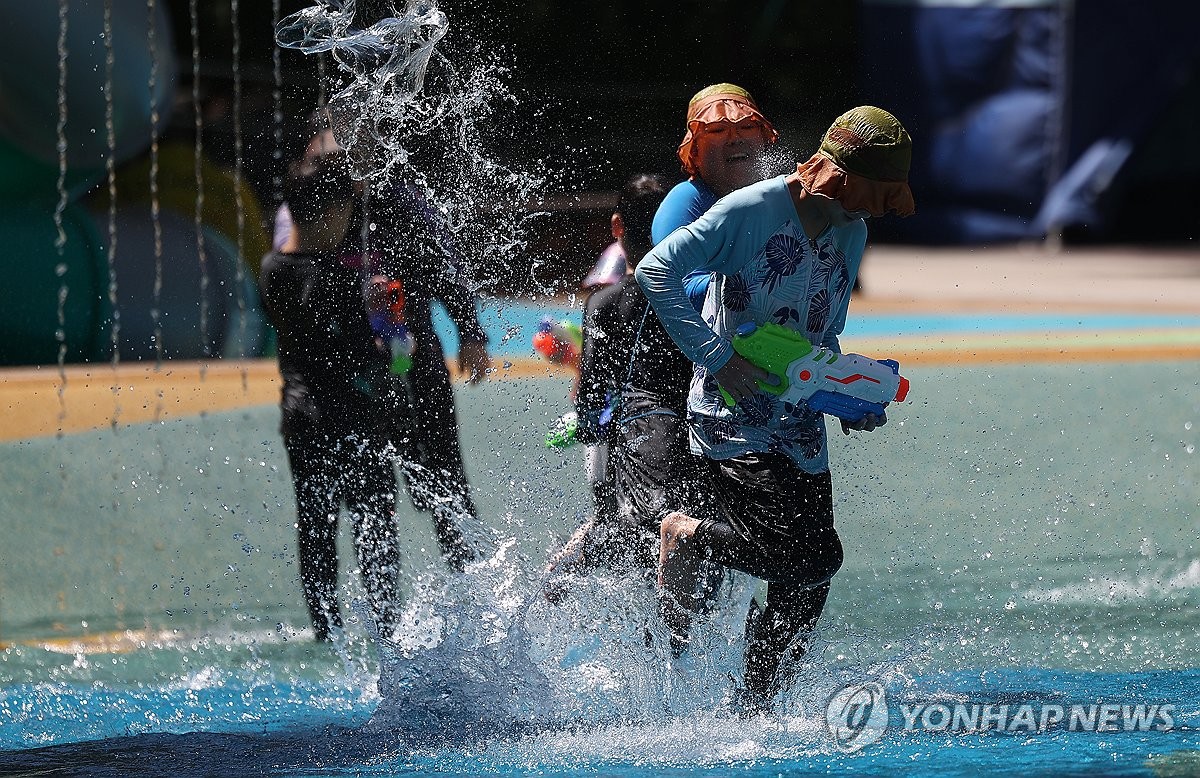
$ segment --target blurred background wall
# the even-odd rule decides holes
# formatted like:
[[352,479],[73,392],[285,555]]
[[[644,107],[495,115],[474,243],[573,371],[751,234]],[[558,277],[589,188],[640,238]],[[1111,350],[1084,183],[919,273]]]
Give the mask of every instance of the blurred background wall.
[[[449,53],[481,43],[504,54],[520,102],[495,139],[507,157],[543,160],[566,173],[558,184],[565,191],[612,191],[632,169],[679,173],[675,154],[687,98],[703,85],[727,79],[749,88],[781,130],[787,159],[808,156],[831,119],[850,105],[869,101],[892,109],[917,137],[914,177],[921,206],[919,218],[881,229],[877,239],[959,243],[1038,238],[1052,231],[1080,241],[1183,241],[1195,239],[1196,219],[1162,217],[1162,204],[1181,216],[1199,206],[1200,149],[1182,140],[1200,132],[1200,82],[1197,78],[1198,48],[1189,42],[1200,25],[1200,4],[1166,0],[861,0],[673,2],[646,0],[580,3],[563,0],[442,0],[452,29],[441,45]],[[242,9],[243,71],[248,93],[248,157],[256,170],[266,156],[251,147],[270,138],[271,6],[264,2]],[[229,3],[202,1],[203,71],[215,94],[229,78]],[[315,61],[286,51],[284,97],[290,116],[314,100]],[[171,0],[176,39],[188,41],[186,0]],[[284,14],[307,5],[282,2]]]

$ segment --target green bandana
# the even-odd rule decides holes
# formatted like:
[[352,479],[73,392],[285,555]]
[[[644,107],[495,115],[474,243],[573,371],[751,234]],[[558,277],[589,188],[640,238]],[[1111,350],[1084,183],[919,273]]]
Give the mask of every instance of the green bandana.
[[902,182],[907,180],[912,154],[912,141],[906,130],[893,115],[882,109],[872,106],[860,106],[845,113],[836,119],[822,139],[820,151],[842,169],[870,180],[884,182]]

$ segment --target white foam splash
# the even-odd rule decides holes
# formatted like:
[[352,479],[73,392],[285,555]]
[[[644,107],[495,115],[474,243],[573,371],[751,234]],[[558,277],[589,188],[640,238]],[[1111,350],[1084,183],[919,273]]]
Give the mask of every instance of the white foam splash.
[[1171,599],[1176,596],[1200,590],[1200,560],[1192,560],[1184,570],[1171,574],[1144,574],[1134,577],[1090,577],[1087,581],[1044,589],[1029,589],[1024,594],[1024,600],[1035,603],[1064,604],[1112,604]]
[[396,16],[380,18],[365,28],[354,26],[357,0],[349,0],[308,7],[279,21],[276,36],[278,45],[311,54],[330,53],[344,82],[330,99],[327,107],[334,118],[333,130],[338,141],[358,164],[355,170],[363,177],[386,174],[393,164],[403,164],[409,156],[398,131],[421,109],[416,105],[434,49],[449,28],[447,18],[431,0],[409,0]]
[[[355,176],[373,181],[375,196],[390,197],[391,188],[401,184],[426,202],[450,240],[437,239],[441,249],[430,254],[430,262],[441,252],[457,281],[475,290],[512,276],[513,268],[521,267],[529,222],[539,215],[530,212],[546,182],[546,173],[517,169],[497,159],[492,149],[494,138],[524,131],[502,117],[501,110],[518,102],[508,84],[509,71],[499,47],[472,41],[463,32],[450,55],[435,48],[449,30],[449,21],[432,0],[408,0],[391,16],[355,21],[357,0],[327,0],[283,19],[276,29],[279,45],[315,54],[329,52],[336,62],[335,85],[328,107],[334,137],[349,154]],[[532,267],[525,275],[534,281]]]

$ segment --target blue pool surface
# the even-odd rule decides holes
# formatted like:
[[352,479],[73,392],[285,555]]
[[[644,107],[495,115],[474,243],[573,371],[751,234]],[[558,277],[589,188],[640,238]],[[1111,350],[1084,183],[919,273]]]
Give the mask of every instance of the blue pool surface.
[[[944,334],[977,335],[1159,329],[1185,328],[1200,329],[1200,316],[1179,314],[1167,315],[1139,314],[1005,314],[1001,313],[983,314],[881,314],[855,315],[852,310],[844,334],[848,337],[884,337],[929,336]],[[489,300],[483,304],[480,316],[494,353],[503,356],[532,356],[531,340],[542,318],[568,319],[580,324],[582,317],[582,299],[573,307],[555,299],[547,299],[544,303]],[[457,349],[457,333],[443,309],[435,306],[435,328],[450,354]]]
[[[889,410],[889,424],[871,435],[831,435],[837,521],[846,554],[810,652],[771,716],[740,718],[733,693],[741,674],[742,626],[754,582],[732,575],[712,620],[697,626],[689,652],[672,659],[648,587],[634,576],[572,579],[568,598],[553,606],[539,594],[546,557],[592,510],[579,449],[546,450],[544,431],[568,406],[569,378],[561,374],[494,381],[456,391],[469,472],[484,525],[473,530],[492,556],[458,577],[436,558],[429,519],[401,500],[404,618],[392,641],[378,641],[356,616],[335,646],[312,643],[295,570],[293,512],[276,407],[268,406],[0,444],[0,493],[6,494],[6,538],[0,558],[0,775],[145,776],[543,775],[636,777],[862,775],[1164,776],[1200,774],[1200,557],[1195,496],[1200,493],[1200,363],[1186,361],[1143,363],[1135,372],[1116,362],[911,368],[911,398]],[[937,732],[937,716],[906,730],[904,712],[962,705],[1030,712],[1110,705],[1117,722],[1138,706],[1169,706],[1170,727],[1096,732],[1093,727]],[[851,751],[829,722],[832,700],[871,683],[883,692],[856,713],[859,732],[880,734]],[[345,552],[342,597],[349,617],[361,592]],[[522,327],[536,326],[540,308],[505,308]]]
[[[437,736],[407,737],[404,724],[424,724],[419,712],[395,716],[384,725],[371,721],[373,702],[356,698],[354,690],[285,682],[263,687],[239,679],[192,688],[112,694],[94,690],[15,690],[30,700],[55,701],[43,719],[59,728],[54,742],[35,749],[8,737],[0,754],[0,775],[283,775],[306,776],[379,775],[593,775],[632,778],[713,774],[810,776],[834,774],[930,776],[1023,775],[1187,776],[1200,772],[1200,717],[1194,709],[1200,685],[1197,674],[1094,674],[977,669],[955,675],[909,678],[889,692],[941,700],[964,697],[1003,705],[1017,697],[1038,702],[1159,697],[1192,700],[1191,714],[1175,718],[1175,731],[962,733],[907,731],[896,703],[881,739],[859,750],[845,753],[835,746],[820,711],[749,720],[705,712],[640,720],[582,721],[551,724],[486,722],[486,735],[465,709]],[[254,710],[266,719],[245,717],[248,700],[281,700]],[[104,711],[104,721],[83,721],[66,711]],[[4,728],[25,723],[19,717]]]

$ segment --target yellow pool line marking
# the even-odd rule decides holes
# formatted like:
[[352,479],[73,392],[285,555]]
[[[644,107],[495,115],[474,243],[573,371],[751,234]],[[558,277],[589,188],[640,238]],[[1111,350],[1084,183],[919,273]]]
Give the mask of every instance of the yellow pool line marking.
[[[64,369],[65,384],[56,367],[0,369],[0,442],[155,422],[279,403],[279,379],[276,361],[262,360],[164,363],[161,367],[140,364],[71,366]],[[903,367],[995,364],[1183,360],[1200,358],[1200,329],[1178,329],[1007,334],[942,333],[925,336],[842,338],[842,350],[897,359]],[[569,374],[536,358],[496,358],[491,380],[557,377],[568,383]]]
[[1184,360],[1200,357],[1200,329],[1163,329],[1098,331],[1008,333],[992,335],[968,333],[944,333],[936,335],[856,338],[844,337],[841,341],[843,351],[856,351],[870,356],[896,358],[902,365],[943,366],[1030,363]]
[[9,642],[0,642],[0,650],[16,645],[71,655],[112,654],[123,654],[150,648],[160,648],[168,644],[179,642],[183,638],[177,631],[163,629],[128,629],[73,636],[23,639]]
[[279,381],[277,364],[269,359],[248,361],[166,362],[159,368],[141,364],[68,366],[61,375],[56,367],[25,368],[0,371],[0,406],[3,410],[0,440],[10,440],[90,430],[107,426],[143,423],[279,402]]
[[[160,367],[140,364],[69,366],[63,372],[65,384],[56,367],[0,369],[0,442],[80,432],[107,427],[148,423],[278,403],[280,382],[276,360],[262,360],[182,361],[165,363]],[[506,360],[497,358],[492,379],[567,376],[563,371],[536,359]]]

